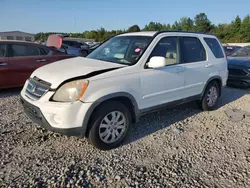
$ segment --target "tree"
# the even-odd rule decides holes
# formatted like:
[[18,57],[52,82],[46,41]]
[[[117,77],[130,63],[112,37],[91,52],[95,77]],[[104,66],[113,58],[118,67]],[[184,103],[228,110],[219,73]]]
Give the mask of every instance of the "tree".
[[179,22],[175,21],[175,22],[172,26],[172,30],[181,31],[182,30],[181,26]]
[[208,19],[206,14],[205,13],[201,13],[197,15],[196,14],[194,21],[195,19],[195,30],[199,32],[203,32],[206,33],[211,32],[209,31],[213,28],[211,23],[209,19]]
[[[157,22],[150,22],[141,30],[148,31],[173,30],[194,31],[198,31],[202,32],[215,34],[221,41],[226,43],[229,42],[233,43],[234,42],[250,42],[250,17],[248,14],[243,20],[238,16],[229,24],[222,23],[217,25],[214,25],[210,22],[205,13],[201,13],[196,15],[194,19],[188,17],[184,17],[179,20],[175,21],[173,25],[168,24],[164,24]],[[95,39],[95,41],[101,42],[113,36],[118,35],[125,32],[129,32],[140,31],[139,25],[133,25],[126,30],[114,30],[108,31],[103,28],[97,30],[85,31],[81,33],[67,33],[72,37]],[[35,39],[42,41],[46,41],[49,35],[57,33],[68,34],[60,32],[51,32],[43,33],[41,32],[36,34]]]
[[194,21],[190,18],[186,17],[182,17],[184,18],[181,18],[179,24],[181,28],[181,30],[186,31],[192,31],[194,26]]
[[158,31],[163,30],[163,25],[161,23],[155,22],[150,22],[148,25],[147,24],[143,30],[146,31]]
[[241,42],[250,42],[250,15],[247,15],[242,21],[241,26],[239,31]]
[[139,32],[140,31],[140,27],[138,25],[134,25],[130,27],[129,26],[128,32]]

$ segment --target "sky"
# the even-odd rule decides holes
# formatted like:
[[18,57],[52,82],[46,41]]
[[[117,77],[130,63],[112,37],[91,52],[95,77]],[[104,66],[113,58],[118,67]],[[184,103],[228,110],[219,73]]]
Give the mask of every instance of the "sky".
[[33,33],[42,32],[82,32],[88,30],[98,29],[102,27],[108,30],[125,29],[137,23],[142,28],[151,21],[163,23],[168,23],[173,24],[174,22],[182,17],[187,17],[194,18],[196,14],[203,12],[207,15],[210,21],[215,24],[222,23],[230,23],[238,14],[242,19],[248,14],[250,14],[250,0],[174,0],[170,1],[166,0],[70,0],[0,0],[0,32],[5,31],[12,31],[16,30]]

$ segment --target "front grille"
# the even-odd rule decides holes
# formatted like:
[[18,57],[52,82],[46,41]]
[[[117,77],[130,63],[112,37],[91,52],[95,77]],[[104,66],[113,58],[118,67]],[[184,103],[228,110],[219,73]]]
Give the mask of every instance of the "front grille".
[[28,82],[28,84],[26,90],[26,96],[33,100],[37,100],[43,96],[49,89],[51,85],[51,84],[40,79],[36,77],[32,78],[30,78]]
[[246,76],[248,73],[243,70],[237,69],[229,69],[229,75],[234,76]]

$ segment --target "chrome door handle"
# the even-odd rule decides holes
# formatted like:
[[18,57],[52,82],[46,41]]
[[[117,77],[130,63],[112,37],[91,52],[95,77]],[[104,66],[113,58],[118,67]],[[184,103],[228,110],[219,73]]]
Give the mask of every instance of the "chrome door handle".
[[5,63],[0,63],[0,66],[7,66],[9,64]]
[[214,65],[210,64],[206,64],[206,66],[204,67],[209,68],[213,66]]
[[40,59],[40,60],[35,61],[37,62],[46,62],[48,60],[44,59]]

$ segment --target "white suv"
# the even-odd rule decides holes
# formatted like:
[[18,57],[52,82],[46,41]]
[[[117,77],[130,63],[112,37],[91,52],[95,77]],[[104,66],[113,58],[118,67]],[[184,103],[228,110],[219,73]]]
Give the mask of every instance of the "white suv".
[[159,31],[161,32],[142,32],[121,34],[108,40],[86,57],[78,57],[57,62],[37,69],[26,82],[21,94],[21,99],[26,113],[34,122],[51,131],[73,136],[87,137],[90,143],[101,150],[108,150],[119,146],[127,134],[130,126],[138,121],[140,116],[157,109],[195,100],[203,110],[211,110],[215,108],[221,93],[221,88],[226,85],[228,74],[226,57],[221,44],[215,36],[205,34],[182,32]]

